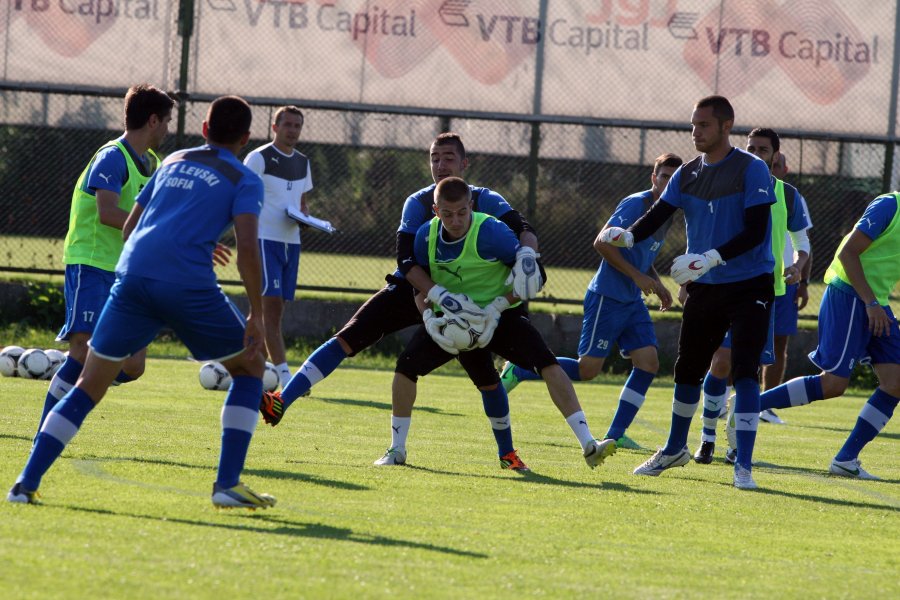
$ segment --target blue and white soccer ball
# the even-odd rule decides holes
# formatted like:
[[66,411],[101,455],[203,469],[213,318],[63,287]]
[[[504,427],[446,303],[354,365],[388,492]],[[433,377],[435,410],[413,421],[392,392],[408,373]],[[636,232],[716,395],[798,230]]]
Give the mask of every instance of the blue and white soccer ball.
[[230,386],[232,381],[232,377],[222,364],[214,361],[210,361],[203,364],[200,369],[199,374],[199,380],[203,389],[211,390],[226,391]]
[[51,363],[50,359],[42,349],[30,349],[23,352],[18,361],[17,368],[18,375],[23,378],[30,379],[42,379],[51,367]]
[[273,363],[267,361],[265,367],[263,378],[263,387],[266,392],[274,392],[278,387],[280,380],[277,369]]
[[56,373],[65,361],[66,359],[66,354],[59,350],[50,348],[44,351],[48,358],[50,359],[51,365],[50,369],[45,374],[43,378],[46,379],[51,379]]
[[461,351],[470,350],[475,347],[478,342],[481,335],[482,331],[473,326],[466,318],[458,317],[449,317],[448,322],[441,328],[440,332],[445,336],[451,340],[454,348]]

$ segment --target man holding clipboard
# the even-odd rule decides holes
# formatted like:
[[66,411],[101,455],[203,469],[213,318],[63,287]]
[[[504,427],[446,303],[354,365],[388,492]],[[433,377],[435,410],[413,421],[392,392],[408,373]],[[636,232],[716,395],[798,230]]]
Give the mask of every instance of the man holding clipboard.
[[262,265],[262,303],[267,353],[271,362],[276,366],[282,388],[290,380],[291,374],[287,364],[282,329],[282,320],[285,301],[293,301],[296,288],[301,243],[300,232],[295,215],[309,216],[304,194],[313,188],[309,162],[307,157],[295,149],[304,121],[302,112],[296,106],[285,106],[276,111],[272,128],[274,140],[250,152],[244,161],[245,165],[262,178],[265,189],[265,200],[259,219],[259,240]]

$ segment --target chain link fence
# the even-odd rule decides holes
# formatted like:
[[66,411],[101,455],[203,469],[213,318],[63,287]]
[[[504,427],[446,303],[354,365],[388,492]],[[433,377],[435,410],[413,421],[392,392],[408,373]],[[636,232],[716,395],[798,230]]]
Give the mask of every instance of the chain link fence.
[[[332,221],[339,233],[304,230],[298,289],[370,293],[394,267],[394,236],[406,196],[431,183],[427,149],[435,135],[448,129],[460,133],[469,151],[468,181],[497,190],[536,226],[549,281],[538,302],[579,304],[600,259],[591,244],[620,199],[648,187],[652,160],[669,151],[688,159],[695,155],[687,125],[691,102],[710,92],[731,96],[738,111],[733,145],[743,147],[747,131],[759,125],[780,129],[791,182],[807,199],[812,217],[813,279],[819,281],[838,243],[873,197],[889,189],[895,179],[897,81],[897,49],[893,47],[896,2],[863,9],[803,0],[805,20],[773,18],[788,11],[784,3],[765,1],[766,10],[736,1],[656,0],[595,2],[398,0],[377,5],[361,0],[181,0],[177,2],[90,2],[71,12],[68,3],[10,2],[0,9],[0,46],[5,54],[0,85],[0,273],[59,274],[73,184],[97,147],[122,133],[122,97],[126,87],[143,79],[178,92],[176,123],[161,152],[201,143],[199,132],[208,101],[220,93],[242,93],[254,106],[253,138],[246,151],[268,141],[273,113],[288,102],[304,109],[305,123],[299,149],[310,157],[315,189],[307,196],[312,214]],[[666,277],[671,259],[684,250],[684,227],[672,226],[656,266]],[[886,106],[862,103],[844,119],[831,118],[850,102],[876,98]],[[812,285],[804,316],[814,317],[823,285]],[[237,282],[236,269],[225,268],[219,279]],[[833,38],[830,23],[841,23],[841,36]],[[799,88],[805,95],[801,103],[791,100]]]

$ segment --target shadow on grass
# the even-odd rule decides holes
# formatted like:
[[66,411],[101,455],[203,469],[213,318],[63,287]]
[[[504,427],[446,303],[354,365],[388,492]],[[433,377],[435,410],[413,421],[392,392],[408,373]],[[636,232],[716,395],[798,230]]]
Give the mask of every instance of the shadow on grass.
[[[313,397],[312,399],[331,404],[339,404],[364,408],[371,408],[390,411],[392,407],[390,402],[365,401],[361,400],[344,398],[317,398]],[[414,411],[432,413],[444,416],[452,416],[459,417],[466,416],[461,413],[447,411],[437,407],[415,405]]]
[[[481,559],[490,558],[487,554],[479,553],[442,546],[358,532],[352,529],[331,526],[320,523],[304,523],[292,521],[266,514],[248,515],[241,511],[237,515],[243,521],[234,524],[219,522],[195,520],[166,516],[164,520],[170,523],[256,533],[282,535],[315,539],[324,539],[380,546],[406,548]],[[76,506],[58,505],[60,509],[94,514],[155,521],[163,520],[162,517],[114,511],[106,509],[95,509]],[[251,524],[260,522],[273,525],[269,527]],[[57,508],[51,505],[43,505],[47,508]]]
[[[802,429],[814,429],[837,432],[845,436],[849,435],[855,422],[849,423],[847,427],[831,427],[819,425],[796,425],[797,428]],[[900,440],[900,433],[880,432],[876,438],[877,439]]]
[[894,499],[884,499],[889,502],[893,502],[893,505],[853,501],[842,499],[825,497],[808,494],[794,493],[780,490],[760,488],[749,493],[763,494],[774,496],[778,496],[807,501],[850,508],[855,508],[896,512],[900,512],[900,506]]
[[[85,458],[76,459],[76,468],[85,473],[96,477],[141,485],[148,485],[145,483],[131,480],[107,473],[99,463],[108,462],[130,462],[178,467],[189,469],[198,469],[210,472],[215,468],[210,465],[198,465],[165,460],[141,458]],[[271,469],[244,469],[243,474],[272,479],[295,481],[344,490],[353,491],[368,491],[369,487],[349,482],[334,480],[296,472]]]
[[0,434],[0,439],[6,439],[21,440],[30,441],[34,438],[32,436],[28,436],[8,434]]
[[434,474],[458,477],[465,477],[489,479],[497,479],[524,484],[536,483],[540,484],[576,488],[582,488],[632,493],[656,495],[660,492],[633,488],[624,484],[605,481],[600,481],[592,483],[560,479],[530,471],[525,473],[517,473],[518,477],[511,477],[507,475],[489,475],[448,471],[444,469],[432,469],[427,467],[405,464],[403,468]]
[[[815,468],[787,466],[761,461],[754,461],[754,467],[764,468],[773,472],[786,474],[809,475],[821,477],[830,479],[833,478],[838,481],[847,482],[857,482],[864,481],[850,477],[840,477],[830,474],[827,468]],[[892,479],[880,479],[875,482],[894,484],[900,483],[900,480]]]

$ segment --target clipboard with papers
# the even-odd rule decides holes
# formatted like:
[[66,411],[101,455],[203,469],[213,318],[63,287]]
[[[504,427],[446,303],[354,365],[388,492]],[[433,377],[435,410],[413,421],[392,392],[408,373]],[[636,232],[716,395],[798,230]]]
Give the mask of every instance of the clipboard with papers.
[[330,222],[310,215],[305,215],[296,207],[291,207],[286,208],[287,216],[300,224],[306,225],[329,234],[332,234],[338,231]]

